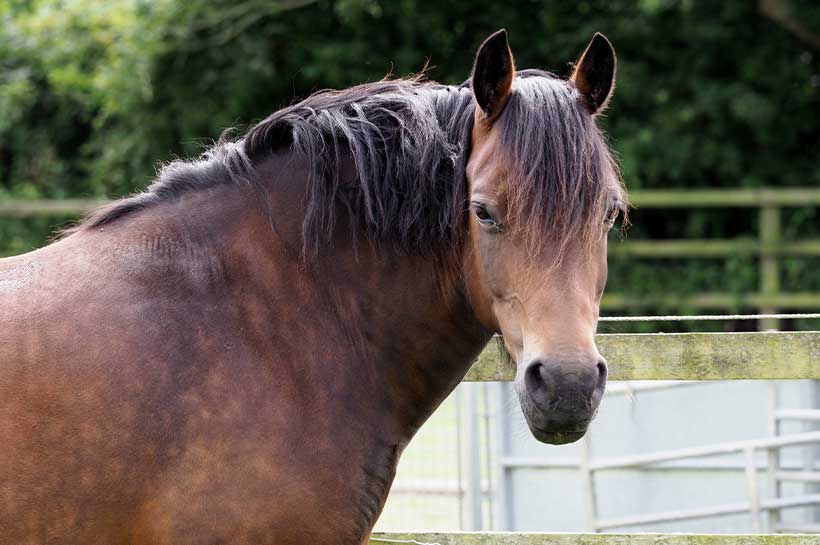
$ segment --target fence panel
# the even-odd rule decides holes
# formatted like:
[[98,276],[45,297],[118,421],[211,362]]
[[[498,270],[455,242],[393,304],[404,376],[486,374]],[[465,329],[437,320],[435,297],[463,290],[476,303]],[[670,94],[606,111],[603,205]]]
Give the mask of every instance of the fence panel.
[[820,535],[752,534],[574,534],[495,532],[481,533],[456,532],[452,533],[375,533],[369,542],[373,545],[392,543],[400,543],[422,545],[820,545]]

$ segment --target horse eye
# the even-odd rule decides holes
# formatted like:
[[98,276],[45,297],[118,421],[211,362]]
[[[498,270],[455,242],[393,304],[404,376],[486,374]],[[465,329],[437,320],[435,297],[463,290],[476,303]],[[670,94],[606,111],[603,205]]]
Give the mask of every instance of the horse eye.
[[495,224],[496,222],[486,209],[486,208],[480,205],[474,205],[474,210],[476,215],[478,219],[481,223],[490,224]]
[[498,233],[504,233],[504,226],[495,219],[483,204],[477,202],[473,202],[472,207],[477,218],[480,223]]
[[620,206],[616,204],[611,207],[607,214],[606,218],[605,223],[611,226],[615,223],[621,211]]

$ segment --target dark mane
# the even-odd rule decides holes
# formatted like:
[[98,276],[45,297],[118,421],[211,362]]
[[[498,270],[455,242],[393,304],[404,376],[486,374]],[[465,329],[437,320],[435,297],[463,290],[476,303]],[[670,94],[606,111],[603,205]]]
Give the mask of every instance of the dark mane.
[[[183,193],[224,183],[253,181],[255,165],[273,151],[287,146],[313,166],[308,179],[307,212],[304,222],[305,249],[314,250],[332,232],[339,208],[360,221],[368,239],[397,242],[404,249],[426,250],[455,240],[461,229],[467,194],[465,167],[474,108],[471,92],[467,86],[453,87],[412,79],[384,81],[356,86],[342,91],[321,91],[298,103],[276,112],[250,129],[243,138],[235,142],[223,139],[198,159],[173,161],[162,168],[154,182],[144,192],[103,207],[71,229],[68,233],[104,226],[140,210],[177,197]],[[347,157],[354,159],[357,175],[355,182],[341,180],[339,165]]]
[[[244,150],[254,162],[285,142],[312,167],[309,177],[304,232],[306,247],[313,248],[333,231],[338,210],[344,210],[359,222],[368,240],[397,242],[403,249],[426,251],[457,240],[461,234],[468,191],[465,171],[474,110],[472,95],[468,86],[455,87],[409,79],[384,81],[356,86],[342,91],[322,91],[297,104],[276,112],[249,130],[244,140]],[[352,158],[358,176],[352,181],[342,181],[339,165],[347,156]]]
[[[102,208],[73,228],[71,232],[103,226],[140,210],[191,191],[225,183],[255,183],[254,166],[274,151],[287,147],[312,165],[308,180],[304,226],[304,249],[314,252],[333,230],[341,211],[356,219],[367,239],[394,243],[409,251],[425,251],[459,244],[464,233],[468,190],[465,170],[475,107],[469,85],[447,86],[408,78],[366,84],[339,91],[321,91],[296,104],[276,112],[250,129],[239,141],[222,140],[196,161],[174,161],[162,168],[154,182],[144,192]],[[591,214],[602,214],[613,187],[619,187],[617,170],[606,143],[571,84],[540,71],[520,71],[507,106],[499,119],[502,149],[509,162],[508,207],[512,223],[523,229],[533,247],[544,236],[563,241],[589,234]],[[339,166],[345,159],[354,160],[356,180],[342,180]]]
[[155,179],[143,192],[105,205],[93,212],[79,223],[65,230],[62,235],[70,235],[79,231],[105,226],[132,214],[161,203],[173,200],[188,192],[206,189],[230,181],[247,181],[252,172],[253,168],[238,142],[221,141],[195,160],[175,160],[161,167]]

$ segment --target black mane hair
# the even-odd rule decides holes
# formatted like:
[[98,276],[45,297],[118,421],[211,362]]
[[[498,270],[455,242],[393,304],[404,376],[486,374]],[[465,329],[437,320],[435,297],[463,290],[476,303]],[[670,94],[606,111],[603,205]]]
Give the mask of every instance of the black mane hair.
[[[312,167],[309,175],[304,233],[306,248],[313,248],[333,232],[338,209],[344,210],[361,225],[367,238],[373,241],[392,241],[404,249],[426,251],[458,240],[464,220],[468,190],[465,171],[474,113],[474,103],[468,86],[445,86],[413,79],[364,84],[341,91],[322,91],[299,103],[276,112],[252,128],[244,137],[244,151],[254,162],[285,142]],[[354,181],[341,179],[340,163],[346,157],[352,157],[357,175]]]
[[[465,233],[468,191],[465,169],[476,107],[468,81],[459,86],[447,86],[412,78],[371,82],[340,91],[322,91],[268,116],[235,142],[224,137],[198,159],[190,161],[177,160],[163,167],[146,191],[103,207],[69,231],[73,232],[103,226],[145,208],[176,198],[183,193],[224,183],[255,183],[254,166],[278,149],[288,148],[312,166],[307,181],[304,250],[313,252],[331,235],[340,212],[350,215],[370,241],[394,243],[406,251],[426,251],[460,245]],[[572,84],[536,69],[518,72],[510,99],[499,120],[501,149],[509,165],[506,198],[510,224],[522,230],[533,247],[545,237],[561,242],[561,248],[572,238],[586,239],[598,223],[590,220],[593,215],[602,217],[614,187],[621,191],[617,168],[605,140]],[[340,164],[351,157],[356,171],[355,180],[342,180]]]

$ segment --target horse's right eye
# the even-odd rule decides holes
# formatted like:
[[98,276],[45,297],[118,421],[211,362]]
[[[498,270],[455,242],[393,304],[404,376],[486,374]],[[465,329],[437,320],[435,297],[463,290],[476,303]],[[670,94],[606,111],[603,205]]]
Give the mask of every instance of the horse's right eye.
[[504,229],[502,224],[490,213],[485,205],[479,202],[473,202],[472,205],[473,210],[479,223],[488,228],[496,232],[503,232]]
[[483,206],[475,206],[475,213],[478,219],[483,222],[489,222],[493,221],[493,219],[488,212]]

